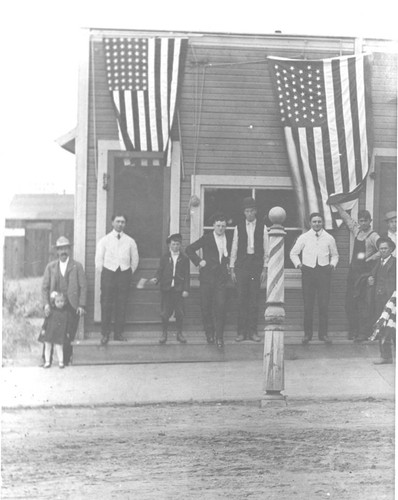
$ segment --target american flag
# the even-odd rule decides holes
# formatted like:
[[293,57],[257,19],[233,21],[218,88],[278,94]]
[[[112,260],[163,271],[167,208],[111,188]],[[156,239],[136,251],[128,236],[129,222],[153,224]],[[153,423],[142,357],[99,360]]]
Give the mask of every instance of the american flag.
[[108,86],[111,93],[116,112],[120,140],[128,151],[163,152],[167,150],[176,104],[178,86],[182,71],[183,61],[187,44],[187,39],[175,38],[104,38],[103,43]]
[[297,60],[268,57],[279,109],[280,117],[284,131],[293,180],[298,199],[303,225],[311,212],[319,212],[324,215],[326,228],[333,228],[333,217],[330,204],[350,201],[357,197],[366,177],[369,167],[367,131],[367,112],[365,104],[365,82],[368,63],[366,54],[320,60]]

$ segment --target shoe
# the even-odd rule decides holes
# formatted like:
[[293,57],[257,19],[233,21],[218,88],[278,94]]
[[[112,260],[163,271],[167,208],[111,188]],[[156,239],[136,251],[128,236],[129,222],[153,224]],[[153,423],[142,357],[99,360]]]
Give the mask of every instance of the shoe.
[[237,342],[241,342],[247,339],[246,338],[243,334],[238,334],[238,335],[235,340]]
[[102,335],[101,340],[101,345],[106,345],[108,343],[109,339],[109,335]]
[[253,333],[253,334],[249,336],[249,340],[256,342],[260,342],[261,340],[261,338],[255,333]]
[[44,367],[46,369],[51,367],[51,364],[50,363],[46,363],[43,365],[43,369]]
[[177,332],[177,341],[181,343],[187,343],[187,341],[183,335],[182,332]]
[[160,345],[161,344],[165,344],[167,341],[168,334],[167,332],[163,332],[159,340]]
[[332,340],[326,335],[323,337],[319,339],[322,340],[327,344],[332,344]]
[[217,349],[223,349],[224,347],[224,340],[222,339],[217,339],[216,343]]
[[121,334],[117,335],[115,335],[114,338],[115,341],[126,342],[127,342],[127,339]]
[[375,365],[392,364],[393,362],[393,360],[391,359],[380,359],[382,360],[374,361],[373,364]]
[[307,336],[304,336],[303,340],[302,338],[302,344],[305,345],[309,344],[310,340],[311,339]]
[[60,369],[64,369],[65,367],[66,366],[62,363],[59,363],[59,367]]

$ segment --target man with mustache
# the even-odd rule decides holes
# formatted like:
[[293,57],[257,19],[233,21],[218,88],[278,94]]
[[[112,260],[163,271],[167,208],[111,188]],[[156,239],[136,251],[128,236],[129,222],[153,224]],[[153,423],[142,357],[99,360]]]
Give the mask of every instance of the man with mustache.
[[67,298],[67,302],[66,306],[70,315],[71,323],[71,329],[70,334],[64,345],[64,363],[66,367],[69,364],[73,353],[71,344],[75,337],[78,328],[79,318],[85,314],[85,310],[87,293],[87,283],[85,273],[81,264],[70,257],[71,251],[71,243],[66,237],[62,236],[56,240],[55,246],[58,258],[47,265],[44,273],[42,285],[42,296],[45,316],[48,317],[51,310],[50,303],[53,292],[63,293]]

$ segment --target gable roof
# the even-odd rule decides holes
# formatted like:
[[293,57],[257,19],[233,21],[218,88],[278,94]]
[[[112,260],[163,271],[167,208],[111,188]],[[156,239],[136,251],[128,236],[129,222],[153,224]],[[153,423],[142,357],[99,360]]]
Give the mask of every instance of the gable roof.
[[73,220],[74,214],[74,194],[16,194],[13,198],[6,214],[6,219],[37,220]]

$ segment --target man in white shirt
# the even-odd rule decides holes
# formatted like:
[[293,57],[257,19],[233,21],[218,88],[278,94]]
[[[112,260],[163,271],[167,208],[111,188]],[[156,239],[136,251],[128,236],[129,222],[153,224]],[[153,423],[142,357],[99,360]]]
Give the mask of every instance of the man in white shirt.
[[335,269],[337,265],[339,257],[335,240],[332,236],[323,229],[324,220],[322,215],[318,213],[313,213],[310,217],[310,221],[311,229],[305,233],[299,236],[290,253],[290,258],[296,268],[302,270],[302,285],[304,305],[304,335],[303,344],[308,344],[313,335],[313,311],[316,294],[318,296],[319,318],[319,325],[318,338],[330,344],[331,342],[327,335],[328,331],[328,310],[330,291],[331,271]]
[[[228,257],[227,242],[225,234],[226,226],[226,218],[223,214],[218,214],[213,217],[213,231],[204,235],[186,248],[186,253],[195,266],[199,266],[201,307],[202,319],[206,337],[208,343],[213,344],[216,339],[217,348],[222,349],[224,345],[224,331],[226,296],[226,285],[228,281]],[[202,258],[196,252],[201,249],[202,251]]]
[[[396,246],[397,219],[397,212],[395,211],[390,211],[385,214],[385,220],[387,224],[388,228],[388,230],[387,237],[391,239],[394,243]],[[395,258],[396,256],[396,250],[395,248],[392,254]]]
[[133,238],[124,233],[127,220],[126,216],[122,214],[115,214],[112,218],[112,224],[113,230],[102,238],[97,245],[95,259],[95,263],[96,269],[101,271],[101,342],[104,346],[109,340],[111,328],[112,314],[114,315],[114,340],[126,341],[123,335],[125,324],[126,308],[130,287],[132,275],[137,268],[139,261],[137,246]]
[[260,286],[266,279],[267,274],[269,241],[267,228],[264,223],[256,218],[257,212],[256,203],[253,198],[248,197],[243,200],[243,208],[245,219],[235,227],[230,260],[230,271],[232,282],[237,285],[238,300],[237,343],[248,339],[257,342],[261,340],[257,333],[258,305]]

